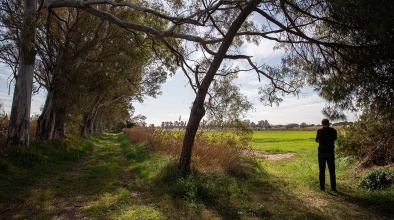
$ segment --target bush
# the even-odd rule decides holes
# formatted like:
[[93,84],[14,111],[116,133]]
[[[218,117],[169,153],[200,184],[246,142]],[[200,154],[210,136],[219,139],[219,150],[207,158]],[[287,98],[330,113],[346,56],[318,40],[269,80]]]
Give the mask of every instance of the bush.
[[394,178],[394,173],[391,173],[385,170],[373,170],[367,172],[362,175],[359,182],[359,186],[363,188],[368,189],[375,190],[390,187],[394,181],[393,176]]
[[340,133],[338,143],[338,151],[343,154],[355,156],[360,160],[360,164],[366,167],[375,165],[382,166],[394,163],[394,133],[392,132],[394,123],[390,115],[366,114],[361,116],[359,121],[348,127],[344,128],[343,132]]
[[198,194],[197,180],[192,176],[194,175],[189,175],[185,178],[180,178],[176,181],[175,188],[175,195],[179,196],[183,199],[190,202],[196,202]]

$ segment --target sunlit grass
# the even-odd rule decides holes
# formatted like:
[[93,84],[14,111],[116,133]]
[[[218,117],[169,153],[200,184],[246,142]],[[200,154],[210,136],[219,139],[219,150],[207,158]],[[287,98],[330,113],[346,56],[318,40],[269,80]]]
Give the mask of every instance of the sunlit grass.
[[250,143],[253,149],[259,150],[271,153],[301,152],[299,151],[306,152],[311,148],[316,147],[315,136],[316,135],[315,131],[254,131],[253,136],[251,143]]

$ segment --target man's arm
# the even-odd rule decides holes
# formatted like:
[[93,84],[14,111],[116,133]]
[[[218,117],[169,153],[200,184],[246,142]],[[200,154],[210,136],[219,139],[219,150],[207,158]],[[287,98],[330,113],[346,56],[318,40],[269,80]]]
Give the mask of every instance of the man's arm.
[[320,130],[318,130],[316,136],[315,140],[318,144],[319,142],[319,134]]

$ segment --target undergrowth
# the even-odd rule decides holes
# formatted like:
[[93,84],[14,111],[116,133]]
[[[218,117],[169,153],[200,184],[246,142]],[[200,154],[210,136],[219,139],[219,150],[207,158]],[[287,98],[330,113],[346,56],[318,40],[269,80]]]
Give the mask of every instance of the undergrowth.
[[[227,130],[222,132],[207,132],[199,131],[196,136],[193,151],[192,166],[201,172],[213,172],[223,170],[228,170],[232,167],[240,165],[240,158],[243,154],[243,150],[248,149],[248,144],[253,134],[249,132],[241,132],[233,130]],[[134,127],[129,129],[124,129],[123,133],[134,143],[146,143],[151,151],[156,152],[161,152],[176,157],[180,156],[184,135],[184,131],[170,131],[158,129],[141,127]]]
[[365,167],[380,166],[388,165],[394,163],[394,139],[393,126],[394,126],[391,115],[375,115],[366,113],[361,116],[359,121],[355,122],[352,126],[346,127],[339,133],[338,150],[341,154],[353,156],[357,157],[361,166]]
[[394,183],[394,169],[377,169],[375,170],[371,170],[367,172],[362,175],[359,181],[359,186],[366,189],[375,190],[391,187]]
[[19,188],[28,186],[34,184],[35,180],[49,173],[55,173],[64,168],[69,164],[73,163],[88,155],[92,150],[93,145],[88,141],[78,138],[73,138],[65,140],[57,140],[44,143],[33,142],[29,147],[17,146],[18,147],[2,148],[0,151],[0,185],[2,186],[0,189],[0,201],[14,199],[18,199],[16,192]]

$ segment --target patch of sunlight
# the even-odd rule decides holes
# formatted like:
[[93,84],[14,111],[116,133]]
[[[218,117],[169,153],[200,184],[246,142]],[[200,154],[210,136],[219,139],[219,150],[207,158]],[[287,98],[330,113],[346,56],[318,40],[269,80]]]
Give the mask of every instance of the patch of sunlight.
[[126,189],[124,188],[117,188],[117,189],[113,191],[110,193],[105,193],[102,195],[98,196],[97,200],[90,203],[88,206],[84,207],[84,211],[91,214],[97,214],[107,212],[109,211],[122,209],[126,207],[131,201],[132,200],[132,196],[130,192]]
[[167,219],[162,213],[154,209],[154,207],[148,206],[136,206],[132,208],[132,209],[122,213],[119,217],[118,219],[125,220],[156,220]]
[[54,197],[55,191],[54,193],[53,189],[49,188],[50,189],[35,189],[30,192],[30,195],[28,199],[27,197],[27,204],[28,204],[33,207],[39,207],[44,210],[49,211],[53,210],[54,208],[52,201]]

